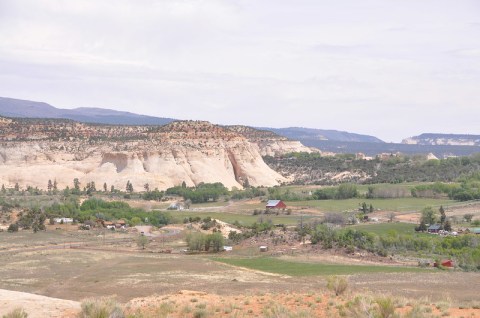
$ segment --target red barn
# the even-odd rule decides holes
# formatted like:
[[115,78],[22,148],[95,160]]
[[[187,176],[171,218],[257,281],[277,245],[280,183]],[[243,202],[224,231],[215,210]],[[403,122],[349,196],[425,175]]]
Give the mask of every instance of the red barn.
[[[453,261],[448,259],[449,260],[444,260],[439,263],[444,267],[448,268],[452,268],[454,267],[454,263]],[[434,267],[438,267],[438,265],[436,261],[434,264]]]
[[285,203],[283,201],[279,200],[270,200],[267,202],[266,209],[285,209],[286,207]]

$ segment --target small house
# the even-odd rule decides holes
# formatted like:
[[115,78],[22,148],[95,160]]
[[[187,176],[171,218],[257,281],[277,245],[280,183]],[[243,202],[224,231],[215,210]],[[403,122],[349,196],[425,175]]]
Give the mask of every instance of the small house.
[[268,250],[268,246],[260,246],[259,248],[260,252],[267,252]]
[[64,217],[60,218],[54,218],[54,222],[58,224],[62,224],[73,223],[73,218],[67,218]]
[[115,224],[113,222],[109,221],[104,221],[103,223],[104,227],[106,227],[108,229],[115,229]]
[[439,232],[441,229],[441,225],[439,224],[432,224],[434,225],[430,225],[427,229],[427,232],[430,233],[439,233]]
[[269,200],[266,205],[266,209],[286,209],[286,204],[281,200]]
[[119,220],[115,222],[115,227],[118,228],[125,229],[127,224],[126,225],[126,221],[122,219]]

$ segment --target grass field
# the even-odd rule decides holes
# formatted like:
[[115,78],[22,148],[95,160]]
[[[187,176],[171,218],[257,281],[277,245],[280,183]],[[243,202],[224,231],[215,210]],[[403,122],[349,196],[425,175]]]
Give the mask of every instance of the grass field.
[[416,272],[427,271],[419,268],[407,267],[379,266],[357,265],[322,264],[287,261],[266,257],[260,258],[215,258],[216,261],[231,265],[272,273],[293,276],[309,276],[332,275],[344,275],[368,273],[384,273],[407,272]]
[[325,212],[335,212],[350,211],[358,209],[364,201],[368,205],[372,204],[375,209],[403,212],[418,211],[427,206],[438,207],[442,205],[445,207],[456,204],[458,203],[452,200],[444,199],[412,198],[382,199],[365,199],[359,198],[343,200],[316,200],[302,201],[286,202],[287,206],[305,206],[315,208]]
[[389,232],[394,231],[400,234],[412,234],[416,232],[414,232],[415,224],[406,223],[397,223],[390,223],[368,224],[362,224],[353,226],[351,227],[358,230],[362,230],[380,235],[388,235]]
[[[171,214],[172,216],[182,222],[183,219],[187,217],[198,217],[202,218],[209,217],[217,219],[221,221],[229,223],[233,223],[237,221],[242,225],[250,225],[255,222],[259,222],[260,218],[263,218],[263,220],[271,220],[275,224],[296,225],[300,219],[300,215],[272,215],[274,214],[266,215],[254,215],[240,214],[220,212],[213,212],[181,211],[172,211]],[[312,217],[302,217],[306,220]]]

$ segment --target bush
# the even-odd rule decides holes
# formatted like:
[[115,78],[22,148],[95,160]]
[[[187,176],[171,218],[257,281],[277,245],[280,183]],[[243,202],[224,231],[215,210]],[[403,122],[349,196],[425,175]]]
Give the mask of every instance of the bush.
[[395,312],[395,303],[392,298],[386,297],[380,297],[375,300],[378,306],[378,316],[382,318],[388,318],[393,316]]
[[11,233],[16,232],[18,232],[19,228],[18,224],[17,223],[14,223],[10,224],[7,230],[7,231]]
[[330,290],[334,291],[336,296],[338,296],[344,293],[348,287],[348,282],[346,278],[345,277],[335,276],[329,276],[327,279],[327,288]]
[[117,302],[112,298],[98,298],[94,299],[90,299],[84,300],[81,304],[81,311],[78,318],[124,318],[125,316],[122,310]]
[[23,308],[19,307],[20,308],[16,308],[10,312],[5,315],[1,316],[4,318],[27,318],[28,316],[28,315],[24,310]]

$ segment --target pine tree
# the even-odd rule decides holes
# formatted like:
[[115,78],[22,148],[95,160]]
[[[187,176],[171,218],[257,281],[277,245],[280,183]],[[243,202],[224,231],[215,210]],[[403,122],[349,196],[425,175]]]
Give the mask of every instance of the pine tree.
[[133,187],[132,183],[128,180],[126,186],[126,191],[130,193],[134,192],[133,191]]
[[80,191],[80,183],[78,178],[74,178],[73,182],[74,184],[74,188],[76,191]]
[[452,231],[452,229],[451,222],[448,220],[447,220],[444,225],[444,230],[446,231],[450,231],[448,232]]
[[442,226],[444,224],[446,220],[446,216],[445,211],[443,207],[444,206],[440,206],[439,211],[441,215],[440,218],[440,222]]

